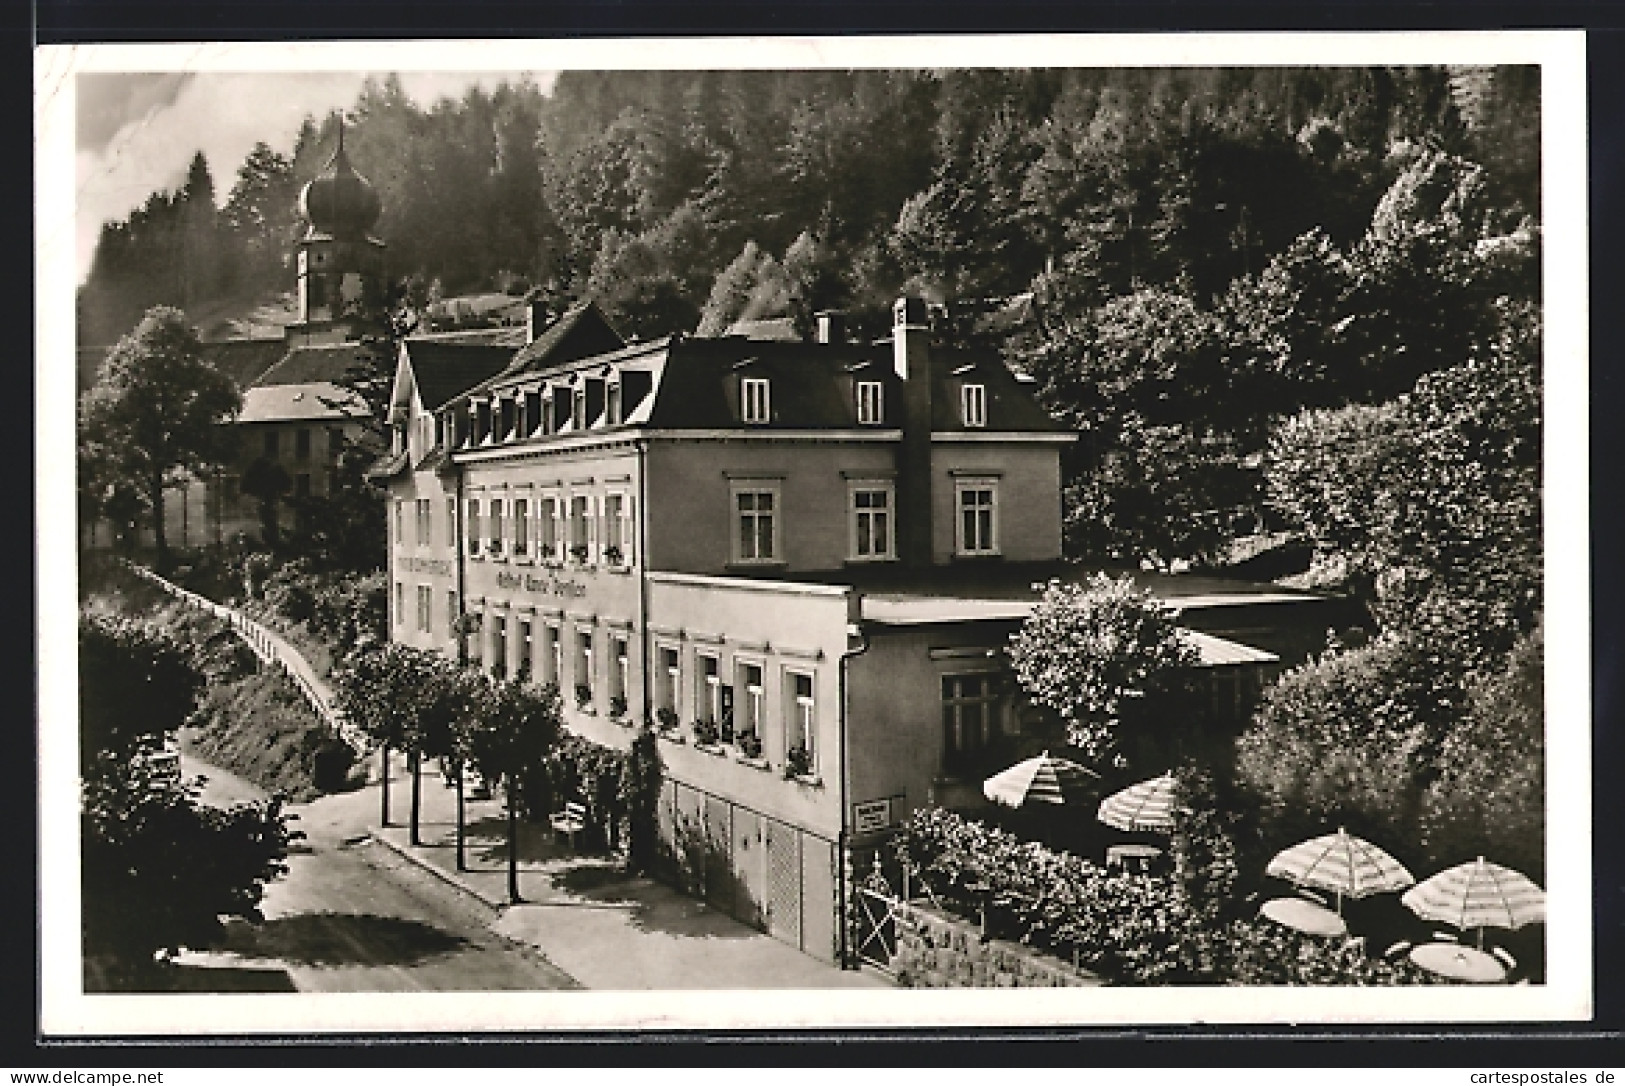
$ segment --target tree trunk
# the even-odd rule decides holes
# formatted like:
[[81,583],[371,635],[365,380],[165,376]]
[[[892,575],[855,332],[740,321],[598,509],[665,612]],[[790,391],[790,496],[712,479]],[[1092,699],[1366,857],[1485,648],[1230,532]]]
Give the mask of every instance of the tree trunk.
[[410,822],[409,838],[412,845],[417,846],[421,844],[420,825],[421,801],[421,781],[420,777],[421,753],[414,749],[409,755],[409,763],[412,776],[411,787]]
[[168,571],[168,557],[164,518],[163,480],[161,472],[155,472],[151,480],[151,500],[154,530],[155,568],[161,574]]
[[465,809],[464,770],[461,762],[457,760],[454,764],[456,776],[456,870],[463,873],[467,870],[465,860]]
[[385,827],[390,826],[389,817],[389,748],[387,744],[381,744],[380,749],[381,802],[380,826]]
[[522,902],[519,891],[517,868],[517,809],[515,783],[510,775],[506,785],[508,865],[508,893],[510,905]]

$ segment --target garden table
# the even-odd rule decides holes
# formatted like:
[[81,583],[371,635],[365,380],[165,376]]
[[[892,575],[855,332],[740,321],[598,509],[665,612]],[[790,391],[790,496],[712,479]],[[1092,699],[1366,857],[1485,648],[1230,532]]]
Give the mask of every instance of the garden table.
[[1267,901],[1260,909],[1260,914],[1284,926],[1307,934],[1330,937],[1347,934],[1347,925],[1339,914],[1300,897],[1283,897]]
[[1110,846],[1106,852],[1106,865],[1108,869],[1119,867],[1145,872],[1151,863],[1162,855],[1162,849],[1154,845],[1128,843]]
[[1420,967],[1445,978],[1473,983],[1502,983],[1506,978],[1506,969],[1494,956],[1471,947],[1454,943],[1434,942],[1419,945],[1412,949],[1409,958]]

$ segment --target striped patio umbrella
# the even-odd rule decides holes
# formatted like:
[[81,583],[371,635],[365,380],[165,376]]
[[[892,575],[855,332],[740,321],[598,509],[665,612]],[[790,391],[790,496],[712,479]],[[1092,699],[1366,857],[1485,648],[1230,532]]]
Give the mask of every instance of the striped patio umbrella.
[[1462,864],[1439,873],[1416,885],[1401,897],[1401,902],[1422,919],[1450,924],[1460,930],[1477,929],[1481,949],[1485,926],[1515,930],[1529,924],[1545,922],[1545,894],[1542,888],[1521,873],[1478,857],[1475,861]]
[[1097,818],[1106,825],[1127,832],[1149,831],[1171,833],[1174,828],[1173,814],[1177,791],[1175,777],[1170,773],[1133,785],[1106,798],[1100,803]]
[[1415,880],[1405,867],[1382,849],[1356,836],[1349,835],[1341,826],[1336,833],[1315,838],[1281,851],[1267,865],[1266,874],[1335,893],[1339,915],[1343,896],[1358,899],[1378,893],[1399,891],[1413,885]]
[[1039,802],[1055,804],[1073,804],[1085,801],[1094,795],[1094,785],[1100,780],[1097,774],[1085,767],[1067,759],[1051,756],[1046,752],[1025,760],[985,780],[983,790],[988,799],[1013,807],[1020,807],[1029,802]]

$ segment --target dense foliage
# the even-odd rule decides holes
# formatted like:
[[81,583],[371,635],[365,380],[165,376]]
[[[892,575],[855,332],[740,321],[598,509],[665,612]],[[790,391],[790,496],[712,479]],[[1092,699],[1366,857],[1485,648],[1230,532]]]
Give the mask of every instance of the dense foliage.
[[1118,731],[1127,714],[1139,721],[1169,710],[1163,698],[1177,686],[1173,676],[1196,663],[1196,651],[1182,638],[1171,610],[1156,601],[1129,576],[1115,578],[1099,572],[1083,583],[1049,582],[1031,614],[1011,638],[1006,651],[1022,686],[1035,703],[1053,709],[1065,723],[1069,743],[1097,762],[1127,763]]
[[154,759],[189,715],[204,681],[187,651],[154,625],[85,612],[79,626],[81,673],[81,844],[83,923],[86,957],[110,961],[114,977],[135,974],[158,953],[209,945],[219,933],[221,916],[256,918],[264,886],[283,872],[287,844],[297,836],[277,802],[220,809],[199,804],[197,782],[185,783],[156,770]]
[[990,934],[1013,939],[1078,963],[1120,984],[1392,984],[1425,982],[1425,975],[1407,963],[1369,957],[1359,944],[1308,937],[1251,917],[1228,915],[1169,876],[1110,872],[1066,852],[1057,852],[939,808],[921,808],[910,820],[895,844],[901,860],[947,909],[968,917],[985,917]]
[[153,529],[158,565],[165,568],[168,559],[164,519],[164,493],[185,479],[221,462],[229,455],[231,434],[221,423],[236,416],[242,401],[232,381],[201,358],[197,334],[177,309],[156,307],[110,351],[101,366],[94,386],[81,398],[78,416],[78,483],[81,512],[92,517],[111,515],[116,523],[127,524],[134,520],[130,513],[144,514]]

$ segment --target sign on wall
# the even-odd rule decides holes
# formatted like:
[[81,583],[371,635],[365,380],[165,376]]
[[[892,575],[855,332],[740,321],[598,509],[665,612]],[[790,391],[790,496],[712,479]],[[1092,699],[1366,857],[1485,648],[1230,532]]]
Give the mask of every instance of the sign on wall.
[[891,804],[890,797],[853,804],[853,818],[854,832],[861,834],[866,833],[880,832],[891,825]]

